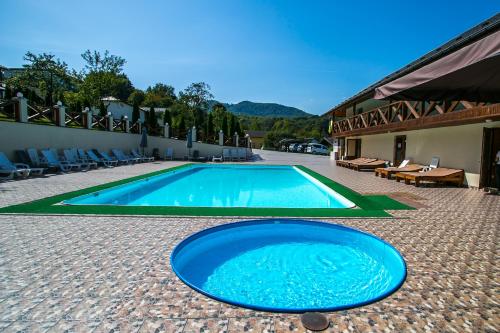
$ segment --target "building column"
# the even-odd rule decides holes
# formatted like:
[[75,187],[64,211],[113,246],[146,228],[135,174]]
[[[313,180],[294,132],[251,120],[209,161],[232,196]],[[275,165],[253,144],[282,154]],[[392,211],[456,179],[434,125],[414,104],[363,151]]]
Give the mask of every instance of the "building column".
[[219,145],[222,146],[224,145],[224,134],[222,130],[220,130],[219,133]]
[[168,123],[165,123],[164,128],[164,136],[165,138],[169,138],[170,136],[170,127]]
[[130,131],[130,121],[129,121],[127,116],[124,116],[123,120],[124,124],[124,129],[125,133],[129,133]]
[[113,117],[111,113],[109,112],[108,111],[107,118],[108,131],[113,131]]
[[18,92],[16,97],[12,98],[18,102],[18,104],[16,107],[16,121],[25,123],[28,122],[28,109],[27,100],[23,95],[21,92]]
[[237,132],[236,131],[234,135],[235,141],[235,146],[238,147],[239,147],[239,136]]
[[65,127],[65,115],[66,117],[65,107],[62,103],[61,101],[58,101],[56,106],[58,110],[57,111],[57,121],[56,125],[61,127]]
[[192,130],[191,134],[192,132],[192,141],[195,142],[197,141],[196,128],[197,127],[193,126]]

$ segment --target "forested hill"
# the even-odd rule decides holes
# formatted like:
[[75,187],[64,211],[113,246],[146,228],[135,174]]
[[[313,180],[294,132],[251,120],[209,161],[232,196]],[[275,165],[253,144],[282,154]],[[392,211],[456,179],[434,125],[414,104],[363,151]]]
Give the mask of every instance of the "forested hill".
[[[236,115],[258,116],[263,117],[273,117],[278,118],[282,117],[286,118],[307,117],[312,116],[312,115],[294,107],[285,106],[280,104],[272,103],[260,103],[247,101],[243,101],[236,104],[220,103],[225,106],[227,110]],[[209,103],[210,110],[212,106],[219,102],[212,99]]]

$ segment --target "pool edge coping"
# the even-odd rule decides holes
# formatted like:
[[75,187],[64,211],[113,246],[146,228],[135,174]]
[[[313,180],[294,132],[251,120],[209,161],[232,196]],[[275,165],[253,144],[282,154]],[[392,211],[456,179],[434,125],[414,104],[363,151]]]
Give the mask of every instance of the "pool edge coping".
[[[61,205],[60,202],[98,191],[125,184],[198,164],[192,162],[168,168],[119,180],[59,194],[23,203],[8,206],[0,208],[0,214],[17,214],[58,215],[143,216],[159,216],[234,217],[280,217],[303,218],[327,218],[331,217],[354,218],[372,217],[376,218],[393,217],[384,210],[415,209],[387,196],[375,195],[363,195],[320,174],[302,165],[291,165],[300,169],[342,196],[356,204],[357,208],[264,208],[242,207],[195,207],[157,206],[123,206],[101,205]],[[376,207],[381,204],[373,201],[374,197],[384,197],[382,201],[396,206],[394,207]],[[264,166],[292,166],[290,165],[258,164]],[[242,165],[232,163],[228,165]]]

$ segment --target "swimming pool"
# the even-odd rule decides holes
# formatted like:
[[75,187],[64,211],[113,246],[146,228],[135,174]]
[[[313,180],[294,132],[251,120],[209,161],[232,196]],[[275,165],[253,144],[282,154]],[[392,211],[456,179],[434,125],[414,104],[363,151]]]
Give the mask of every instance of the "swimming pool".
[[69,205],[106,205],[129,206],[163,206],[186,207],[248,207],[263,208],[267,207],[282,208],[353,208],[355,204],[298,168],[293,166],[281,166],[215,165],[191,165],[186,167],[129,183],[94,192],[66,200],[62,203]]
[[185,239],[172,251],[171,262],[173,270],[181,280],[194,289],[212,298],[232,304],[259,310],[282,312],[332,311],[356,307],[376,301],[389,295],[400,287],[406,276],[406,264],[396,249],[384,241],[372,235],[347,227],[321,222],[298,220],[270,219],[231,223],[204,230]]

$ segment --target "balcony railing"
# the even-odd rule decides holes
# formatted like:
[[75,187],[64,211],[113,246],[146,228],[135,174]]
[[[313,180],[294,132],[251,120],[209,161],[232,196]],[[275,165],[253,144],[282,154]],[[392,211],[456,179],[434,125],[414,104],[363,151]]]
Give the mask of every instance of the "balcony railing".
[[[378,107],[369,111],[344,119],[333,122],[333,136],[339,136],[358,135],[368,133],[375,133],[385,129],[390,130],[400,130],[411,129],[412,126],[426,123],[428,126],[432,121],[447,120],[458,118],[460,112],[485,107],[485,103],[478,103],[463,101],[440,102],[436,101],[422,102],[398,101],[384,106]],[[454,116],[443,117],[454,113]]]

